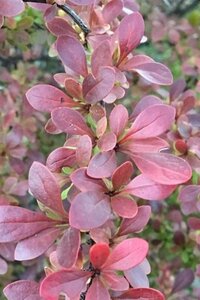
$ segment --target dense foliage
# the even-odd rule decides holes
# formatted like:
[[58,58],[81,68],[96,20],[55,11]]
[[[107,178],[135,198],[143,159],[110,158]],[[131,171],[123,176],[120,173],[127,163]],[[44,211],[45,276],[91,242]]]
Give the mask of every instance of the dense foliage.
[[[145,300],[184,299],[198,299],[200,294],[199,283],[200,269],[198,265],[200,220],[199,215],[200,131],[200,119],[198,98],[200,89],[200,53],[199,24],[195,18],[195,10],[188,14],[188,19],[172,19],[157,7],[141,6],[148,29],[144,34],[145,24],[138,4],[134,1],[122,0],[101,1],[87,0],[28,1],[16,0],[0,0],[0,47],[1,63],[0,120],[1,124],[0,141],[0,172],[1,176],[0,217],[0,272],[3,276],[2,283],[3,292],[8,300],[59,300],[63,299],[78,300],[141,299]],[[173,73],[163,64],[162,60],[166,61]]]

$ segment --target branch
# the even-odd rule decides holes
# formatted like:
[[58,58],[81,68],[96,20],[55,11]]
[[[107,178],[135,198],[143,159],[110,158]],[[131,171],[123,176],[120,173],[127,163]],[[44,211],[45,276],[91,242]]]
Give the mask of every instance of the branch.
[[[87,35],[90,31],[86,24],[84,22],[79,16],[72,8],[65,4],[63,5],[56,4],[58,8],[62,10],[71,17],[74,22],[78,25],[85,34],[86,37]],[[50,4],[45,0],[23,0],[23,2],[27,3],[28,2],[37,3],[46,4]],[[55,4],[54,2],[53,4]]]

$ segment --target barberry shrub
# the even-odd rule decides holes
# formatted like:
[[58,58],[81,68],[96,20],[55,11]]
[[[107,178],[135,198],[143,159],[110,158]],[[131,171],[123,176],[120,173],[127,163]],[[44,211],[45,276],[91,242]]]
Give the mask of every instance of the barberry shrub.
[[[128,1],[116,0],[102,2],[91,0],[42,1],[32,1],[27,4],[44,12],[44,19],[47,29],[56,37],[52,47],[62,62],[64,72],[55,74],[54,79],[59,87],[41,83],[34,86],[26,92],[26,99],[36,111],[50,114],[44,129],[51,134],[66,134],[66,140],[63,146],[50,153],[45,164],[34,162],[29,171],[28,185],[30,194],[35,198],[39,209],[35,211],[22,207],[3,202],[0,207],[0,243],[13,251],[14,258],[18,261],[27,261],[38,258],[45,252],[49,259],[44,276],[39,283],[29,280],[22,280],[11,283],[3,290],[8,300],[55,300],[62,299],[77,300],[81,299],[92,300],[127,299],[162,300],[166,297],[160,292],[149,287],[148,275],[150,271],[148,260],[148,242],[137,236],[147,224],[151,214],[151,206],[139,200],[165,200],[179,185],[188,181],[193,173],[187,157],[173,154],[169,136],[178,117],[176,105],[165,102],[153,95],[143,97],[130,112],[125,106],[124,101],[129,87],[136,76],[153,85],[172,85],[173,79],[170,70],[162,64],[145,55],[134,53],[144,35],[144,21],[136,6]],[[4,18],[15,16],[25,10],[25,0],[1,0],[0,5],[1,25]],[[17,135],[8,137],[7,143],[11,154],[18,144],[13,140]],[[177,139],[174,146],[179,150],[184,146]],[[199,227],[199,221],[190,220],[194,227]],[[60,10],[71,15],[59,15]]]

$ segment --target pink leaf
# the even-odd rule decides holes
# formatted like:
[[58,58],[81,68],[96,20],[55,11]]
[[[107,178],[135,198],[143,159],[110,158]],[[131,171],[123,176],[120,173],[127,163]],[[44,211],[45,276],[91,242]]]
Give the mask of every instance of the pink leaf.
[[87,175],[87,169],[85,168],[80,168],[73,172],[70,176],[70,178],[73,184],[82,192],[91,191],[104,192],[107,190],[106,187],[101,179],[96,179],[92,178]]
[[200,219],[196,217],[190,217],[188,221],[188,223],[189,227],[193,230],[200,230]]
[[80,233],[77,229],[70,227],[65,231],[65,232],[57,248],[56,252],[59,264],[63,267],[66,268],[72,268],[72,267],[76,262],[77,259],[80,246],[81,239],[80,238]]
[[119,229],[118,234],[120,236],[136,232],[140,232],[147,224],[149,220],[151,213],[151,207],[146,205],[144,206],[142,206],[138,207],[138,212],[136,216],[131,219],[123,219]]
[[115,19],[121,12],[123,8],[123,1],[121,0],[112,0],[105,5],[103,9],[103,17],[106,23],[109,23]]
[[128,112],[126,108],[123,105],[119,104],[120,105],[116,105],[111,112],[109,117],[109,121],[110,129],[117,135],[115,136],[119,137],[121,133],[122,134],[127,125],[128,121]]
[[22,0],[1,0],[0,5],[0,15],[8,17],[12,17],[17,15],[21,13],[24,10],[25,6]]
[[129,285],[128,281],[123,277],[125,276],[120,276],[115,273],[115,272],[108,270],[104,270],[101,272],[101,276],[104,282],[106,282],[106,286],[107,286],[111,289],[115,291],[123,291],[128,290],[129,286]]
[[31,211],[24,208],[11,206],[0,206],[0,242],[4,243],[7,242],[12,242],[24,239],[35,234],[44,229],[52,227],[56,223],[51,220],[42,214]]
[[184,214],[187,215],[188,215],[199,210],[200,210],[199,198],[200,196],[200,185],[189,185],[182,188],[179,195],[179,199],[181,202],[181,208]]
[[72,37],[76,37],[77,35],[77,33],[75,31],[69,24],[66,20],[60,17],[55,17],[54,19],[49,22],[47,22],[47,27],[50,31],[53,34],[57,36],[64,35],[70,36]]
[[151,82],[152,83],[162,85],[171,85],[173,81],[173,77],[171,72],[167,67],[160,63],[153,62],[151,63],[145,63],[137,66],[132,69],[127,70],[130,71],[134,71],[136,72],[145,79]]
[[110,253],[110,250],[108,244],[104,243],[97,243],[91,247],[89,252],[90,260],[92,264],[95,268],[100,269],[103,264],[104,264],[108,257]]
[[90,74],[84,79],[83,84],[83,95],[87,103],[94,104],[106,97],[112,89],[114,85],[115,81],[115,72],[113,68],[109,67],[102,67],[99,71],[95,78],[92,74]]
[[164,185],[157,183],[153,181],[144,175],[142,174],[133,179],[124,189],[123,191],[132,195],[135,196],[139,197],[143,199],[152,200],[162,200],[166,198],[175,190],[177,186],[175,185]]
[[60,147],[51,152],[47,159],[46,164],[46,165],[51,172],[60,172],[63,167],[71,167],[75,164],[76,160],[76,158],[75,151],[67,148],[65,147]]
[[66,78],[64,82],[65,88],[67,92],[72,98],[81,99],[83,98],[82,93],[82,85],[75,80],[76,79],[70,78]]
[[152,95],[149,95],[145,96],[138,102],[134,108],[133,112],[130,117],[131,119],[135,118],[143,111],[148,107],[152,106],[153,105],[163,104],[161,99],[156,96]]
[[132,57],[120,65],[120,69],[124,71],[127,71],[132,70],[138,66],[148,63],[150,63],[154,62],[154,60],[148,56],[139,54],[140,55],[136,55]]
[[138,211],[138,207],[135,201],[129,197],[121,193],[111,198],[111,206],[113,210],[114,210],[116,214],[124,218],[132,218],[136,215]]
[[143,139],[147,138],[156,137],[162,134],[167,130],[169,129],[173,122],[175,118],[175,108],[168,105],[159,104],[157,105],[153,105],[149,107],[148,107],[137,116],[128,133],[128,135],[132,135],[135,139]]
[[61,59],[64,65],[66,66],[76,73],[83,76],[83,77],[87,76],[88,72],[87,69],[87,65],[85,51],[81,43],[76,39],[72,37],[65,35],[59,36],[56,45],[59,56]]
[[137,47],[141,40],[143,36],[144,32],[144,22],[142,17],[140,13],[136,12],[133,13],[123,18],[118,28],[118,34],[120,50],[120,62],[135,48]]
[[105,133],[98,141],[97,144],[99,148],[101,151],[102,152],[106,152],[112,150],[113,150],[116,145],[117,141],[116,135],[112,132],[107,132],[109,133]]
[[47,167],[38,162],[34,162],[31,167],[29,171],[29,186],[32,193],[37,200],[38,200],[53,211],[55,211],[61,215],[65,215],[66,214],[62,203],[61,197],[61,193],[60,188],[55,178],[51,172],[49,171]]
[[75,228],[82,230],[89,230],[93,228],[96,228],[102,225],[110,218],[111,212],[109,200],[107,196],[102,193],[98,192],[91,191],[89,192],[81,193],[76,196],[73,200],[70,208],[69,215],[70,225]]
[[113,66],[112,65],[112,60],[111,49],[110,44],[108,40],[106,40],[104,41],[98,45],[98,46],[93,52],[91,59],[91,64],[92,72],[94,76],[98,76],[97,75],[101,67]]
[[187,181],[191,178],[192,172],[190,165],[183,159],[175,156],[171,154],[161,153],[142,153],[141,155],[139,154],[133,156],[134,161],[139,169],[143,173],[148,177],[156,182],[163,184],[170,185],[176,185]]
[[104,265],[101,267],[105,269],[122,270],[126,270],[131,268],[141,263],[145,258],[147,254],[148,250],[148,244],[145,240],[138,238],[131,238],[123,241],[114,248]]
[[85,122],[84,118],[83,117],[79,112],[72,109],[66,108],[59,108],[52,111],[52,119],[56,126],[65,133],[77,135],[84,135],[86,134],[90,136],[94,136],[92,132]]
[[90,160],[92,152],[92,143],[91,139],[88,135],[84,135],[80,137],[77,144],[76,155],[76,160],[77,164],[81,167],[83,167],[87,166]]
[[164,295],[160,292],[154,289],[146,288],[138,288],[134,289],[129,289],[129,291],[125,292],[125,293],[118,297],[114,298],[116,300],[118,299],[123,300],[135,299],[140,300],[165,300],[165,299]]
[[39,111],[44,112],[50,112],[54,109],[60,107],[73,107],[76,105],[74,101],[68,96],[63,92],[57,88],[53,86],[45,84],[40,84],[33,87],[27,91],[26,96],[28,101],[33,108]]
[[112,182],[114,190],[118,190],[119,189],[128,183],[133,173],[133,166],[131,162],[129,160],[118,167],[114,172],[112,176]]
[[116,169],[116,157],[115,152],[111,150],[111,151],[96,154],[91,160],[88,166],[87,173],[90,176],[94,178],[99,178],[110,177],[115,169]]
[[41,300],[43,299],[39,297],[39,284],[33,281],[27,280],[21,280],[12,283],[5,287],[3,291],[8,300],[13,300],[13,299],[18,300],[31,299],[31,300],[34,298],[30,298],[28,297],[34,296],[35,298],[33,299],[37,300],[41,299]]
[[16,247],[15,252],[15,260],[21,261],[34,259],[35,258],[43,254],[54,242],[59,235],[60,233],[60,229],[54,228],[50,228],[43,230],[34,235],[19,242]]
[[107,288],[103,285],[99,278],[95,278],[92,283],[92,284],[89,289],[86,295],[86,299],[84,300],[93,300],[91,299],[100,300],[111,300],[111,298]]
[[45,300],[57,300],[59,296],[61,293],[65,293],[70,299],[74,299],[74,298],[79,296],[82,290],[86,287],[86,283],[92,273],[86,271],[82,271],[62,270],[51,274],[44,279],[41,284],[40,293],[41,297]]

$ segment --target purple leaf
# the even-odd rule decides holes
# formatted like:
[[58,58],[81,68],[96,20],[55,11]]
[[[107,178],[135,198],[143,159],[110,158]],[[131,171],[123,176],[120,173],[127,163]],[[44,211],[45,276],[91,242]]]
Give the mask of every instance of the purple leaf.
[[53,211],[54,211],[62,215],[66,215],[66,213],[63,206],[61,198],[61,193],[60,188],[55,178],[51,172],[49,171],[47,167],[38,162],[34,162],[31,167],[29,173],[29,186],[32,193],[37,200],[38,200]]
[[171,293],[173,294],[178,292],[189,287],[192,283],[194,280],[194,271],[193,273],[192,269],[185,269],[181,271],[180,271],[176,277],[175,280]]
[[44,229],[53,227],[56,223],[42,214],[36,212],[30,211],[24,208],[11,206],[0,206],[0,242],[4,243],[18,241],[24,239],[37,233]]
[[83,117],[79,112],[72,109],[66,108],[59,108],[52,111],[52,119],[56,126],[61,130],[66,133],[74,135],[88,135],[92,137],[93,135],[92,131],[91,130],[87,125],[84,118]]
[[15,252],[15,260],[21,261],[34,259],[35,258],[43,254],[54,242],[59,235],[61,230],[58,228],[49,228],[44,230],[43,230],[34,235],[19,242],[16,247]]
[[75,264],[77,259],[80,246],[81,239],[80,238],[80,234],[79,230],[75,229],[76,228],[69,227],[65,232],[62,238],[59,243],[56,251],[58,262],[62,267],[69,269]]
[[41,284],[40,293],[42,297],[42,299],[47,300],[53,300],[58,299],[60,293],[64,293],[71,299],[77,299],[80,295],[81,291],[86,287],[86,283],[92,273],[85,271],[60,270],[62,271],[55,272],[51,274],[44,279]]
[[73,107],[76,105],[74,101],[68,96],[63,92],[57,88],[53,86],[45,84],[40,84],[33,87],[27,91],[26,96],[28,101],[33,108],[39,111],[44,112],[50,112],[54,109],[60,107]]
[[123,219],[123,220],[120,226],[118,234],[120,236],[136,232],[138,232],[142,231],[145,226],[146,226],[149,220],[151,213],[151,207],[146,205],[144,206],[142,206],[138,207],[138,212],[136,216],[134,218],[130,219]]
[[[34,299],[37,300],[41,299],[41,300],[43,299],[39,297],[39,284],[33,281],[27,280],[19,280],[21,281],[17,281],[8,285],[3,291],[8,300],[14,300],[12,299],[19,300],[29,299],[32,300]],[[29,297],[33,296],[36,298],[31,298]]]
[[91,160],[88,166],[87,173],[90,176],[94,178],[101,178],[110,177],[115,169],[116,169],[116,165],[117,165],[115,152],[111,150],[111,151],[96,154]]
[[0,15],[8,17],[12,17],[17,15],[21,13],[24,10],[25,6],[22,0],[1,0],[0,5]]
[[108,196],[99,192],[91,191],[89,192],[79,193],[72,201],[69,213],[69,221],[71,226],[78,229],[83,230],[88,230],[99,227],[105,223],[109,219],[111,214],[111,210]]
[[61,35],[63,36],[58,37],[56,45],[59,56],[61,59],[64,65],[66,66],[76,73],[83,76],[84,77],[88,75],[86,57],[84,48],[80,42],[76,39],[72,37],[65,35]]
[[111,112],[109,118],[109,123],[110,129],[117,135],[115,136],[119,137],[121,133],[122,134],[127,125],[128,121],[128,112],[126,108],[123,105],[119,104],[120,105],[116,105]]
[[92,74],[90,74],[86,77],[85,78],[83,82],[83,95],[87,103],[94,104],[106,97],[112,89],[114,85],[115,81],[115,71],[113,68],[109,67],[102,67],[99,71],[95,78]]

